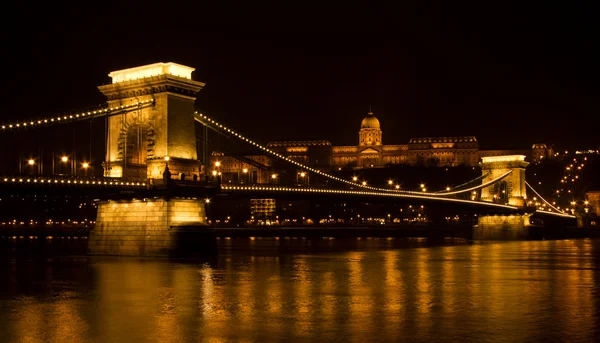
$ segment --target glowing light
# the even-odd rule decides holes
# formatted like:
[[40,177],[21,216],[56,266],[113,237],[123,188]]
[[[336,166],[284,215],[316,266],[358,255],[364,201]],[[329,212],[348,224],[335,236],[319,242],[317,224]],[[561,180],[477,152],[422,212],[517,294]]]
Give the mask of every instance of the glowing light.
[[305,172],[301,172],[300,175],[301,177],[305,177],[306,175],[306,173]]
[[520,161],[524,161],[525,159],[525,155],[505,155],[503,156],[492,156],[482,157],[482,163],[499,162]]
[[112,83],[116,83],[144,78],[161,75],[171,75],[188,79],[191,79],[191,73],[196,69],[190,67],[171,62],[166,63],[161,62],[138,67],[125,69],[111,72],[108,76],[112,78]]
[[243,168],[243,170],[242,170],[244,174],[247,173],[248,173],[248,169],[247,168]]
[[34,165],[35,163],[36,162],[32,159],[29,159],[28,162],[29,165]]
[[170,159],[170,157],[168,156],[164,156],[164,160],[167,161],[171,160]]
[[388,183],[390,186],[393,185],[393,180],[388,180]]
[[85,162],[83,164],[82,162],[82,166],[85,170],[86,169],[89,167],[89,163]]
[[61,156],[61,161],[64,162],[68,162],[68,160],[69,160],[67,156],[63,156],[62,158]]
[[217,171],[215,170],[213,170],[212,173],[213,176],[216,176],[217,175]]
[[272,174],[271,177],[272,179],[276,179],[278,177],[277,174]]
[[[326,177],[333,180],[353,185],[358,182],[358,177],[354,176],[353,179],[354,183],[320,171],[297,162],[281,155],[261,145],[254,142],[240,134],[231,130],[227,130],[240,139],[251,144],[272,155],[309,171]],[[493,180],[487,182],[481,185],[458,191],[443,193],[426,193],[429,195],[439,197],[446,197],[449,195],[459,194],[486,187],[499,181],[513,172],[510,169],[507,173]],[[210,123],[213,128],[222,128],[223,126],[212,119],[195,111],[195,115],[194,119],[205,125]],[[388,192],[392,191],[388,187],[387,189],[368,186],[366,184],[358,184],[365,188],[374,191],[384,191]],[[397,191],[407,194],[422,194],[421,192],[407,191]],[[521,155],[515,156],[518,160]]]
[[215,162],[215,167],[217,167],[217,168],[221,166],[221,163],[218,161]]

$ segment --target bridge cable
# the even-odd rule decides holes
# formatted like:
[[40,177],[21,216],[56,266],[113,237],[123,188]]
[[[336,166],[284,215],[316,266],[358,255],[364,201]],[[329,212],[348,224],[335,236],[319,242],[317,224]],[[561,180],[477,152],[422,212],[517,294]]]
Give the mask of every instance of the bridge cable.
[[491,174],[491,171],[490,171],[475,178],[462,184],[455,186],[450,188],[450,190],[441,190],[434,193],[442,193],[462,187],[475,181],[477,181]]
[[155,102],[155,99],[151,99],[130,104],[113,107],[101,107],[100,109],[89,111],[83,111],[79,113],[54,117],[43,118],[20,122],[9,124],[4,124],[0,126],[0,133],[5,132],[10,132],[21,129],[45,127],[55,124],[73,123],[92,118],[94,118],[117,115],[123,113],[127,113],[136,110],[139,106],[144,107],[154,106]]
[[256,191],[263,192],[283,192],[306,193],[333,194],[340,194],[362,196],[374,196],[391,197],[415,199],[442,201],[479,205],[516,210],[516,206],[480,201],[475,201],[462,199],[438,197],[433,197],[429,195],[415,194],[404,194],[385,192],[366,191],[344,190],[330,189],[308,188],[277,187],[271,186],[237,186],[221,185],[221,189],[224,191],[245,191],[252,192]]
[[298,167],[333,180],[350,185],[354,187],[364,188],[369,190],[393,193],[437,196],[441,197],[451,195],[465,193],[474,190],[486,187],[501,180],[510,174],[512,170],[497,178],[479,186],[474,187],[458,191],[443,193],[431,193],[400,190],[393,190],[363,185],[343,179],[302,164],[284,156],[252,140],[247,138],[233,130],[223,125],[203,114],[196,111],[194,114],[194,119],[199,122],[222,134],[234,136],[242,141],[252,145],[275,157],[292,164]]
[[527,181],[525,181],[525,183],[539,198],[551,208],[560,213],[566,213],[563,211],[561,211],[555,207],[543,198]]

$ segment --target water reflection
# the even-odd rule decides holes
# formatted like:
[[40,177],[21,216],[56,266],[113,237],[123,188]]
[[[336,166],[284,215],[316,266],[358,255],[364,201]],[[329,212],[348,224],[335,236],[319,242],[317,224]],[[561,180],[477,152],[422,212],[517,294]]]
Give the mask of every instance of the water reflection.
[[600,333],[600,269],[600,240],[514,242],[473,245],[426,246],[380,240],[343,242],[293,241],[233,241],[221,242],[219,255],[212,261],[171,261],[164,259],[111,258],[91,257],[4,258],[0,263],[0,330],[4,342],[55,342],[74,341],[89,342],[280,341],[304,340],[362,342],[371,341],[452,341],[485,342],[557,341],[586,342],[597,340]]

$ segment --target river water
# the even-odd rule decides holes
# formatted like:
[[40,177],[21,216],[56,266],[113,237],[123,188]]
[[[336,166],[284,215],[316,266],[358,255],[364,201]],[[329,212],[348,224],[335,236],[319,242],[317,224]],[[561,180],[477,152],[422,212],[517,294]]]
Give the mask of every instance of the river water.
[[240,239],[219,242],[219,253],[205,259],[185,260],[85,256],[80,242],[36,253],[16,251],[5,243],[0,261],[0,342],[293,342],[297,341],[372,342],[592,342],[600,339],[600,240],[527,241],[472,244],[446,243],[434,245],[422,240],[257,240]]

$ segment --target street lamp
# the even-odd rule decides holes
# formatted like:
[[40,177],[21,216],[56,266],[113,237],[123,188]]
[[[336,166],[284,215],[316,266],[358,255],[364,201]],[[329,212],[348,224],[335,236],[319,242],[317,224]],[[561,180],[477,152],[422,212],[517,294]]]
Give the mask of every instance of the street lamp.
[[215,167],[217,167],[217,168],[221,166],[221,162],[217,161],[215,163]]
[[395,185],[396,190],[399,190],[400,189],[400,185]]
[[[65,163],[69,162],[69,157],[67,156],[62,156],[60,160],[62,163],[67,164]],[[60,171],[62,170],[59,170],[59,174],[64,174]],[[61,167],[58,169],[62,169],[65,167]],[[70,169],[72,168],[69,168],[69,172],[70,174]]]
[[299,172],[301,173],[297,173],[297,180],[296,184],[299,185],[300,185],[300,181],[299,181],[298,177],[299,175],[302,179],[302,185],[306,184],[305,183],[305,181],[306,173],[304,172]]
[[248,169],[247,168],[243,168],[242,172],[243,172],[242,184],[243,183],[248,182],[249,184],[249,180],[247,180]]
[[358,181],[358,177],[357,176],[353,176],[352,180],[355,182],[357,182]]
[[393,180],[389,179],[391,180],[388,180],[388,184],[390,187],[390,189],[393,185]]
[[362,183],[363,186],[366,186],[367,184],[366,180],[365,182],[364,180]]
[[83,164],[82,162],[82,166],[84,169],[85,174],[83,174],[87,177],[88,170],[89,166],[89,163],[85,162]]
[[27,162],[28,164],[31,168],[31,172],[32,174],[34,173],[34,169],[35,161],[34,159],[29,159]]

